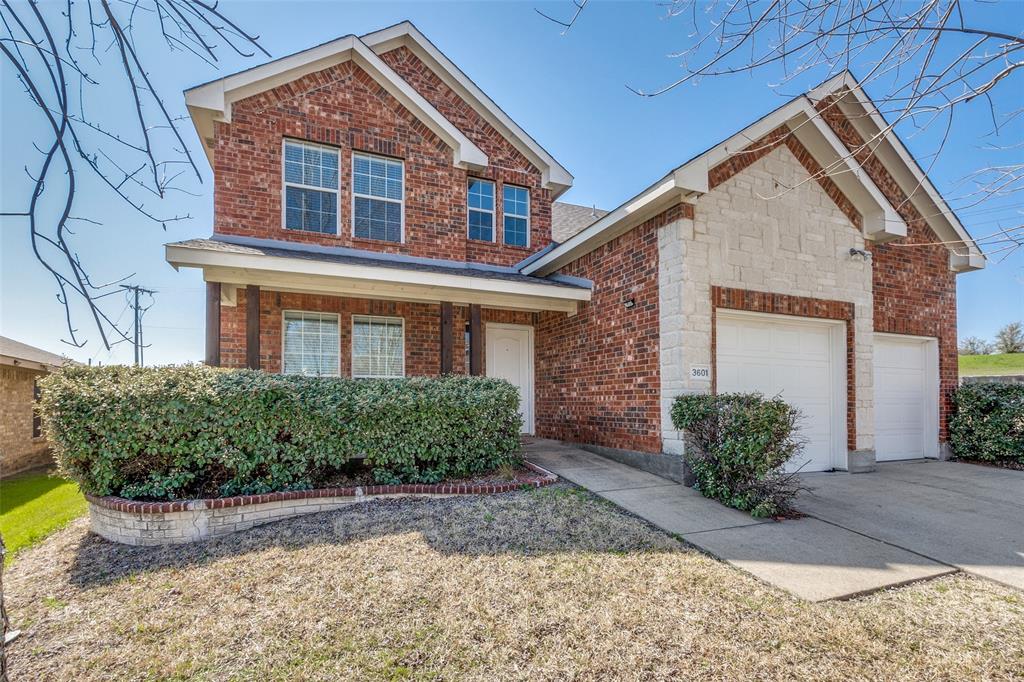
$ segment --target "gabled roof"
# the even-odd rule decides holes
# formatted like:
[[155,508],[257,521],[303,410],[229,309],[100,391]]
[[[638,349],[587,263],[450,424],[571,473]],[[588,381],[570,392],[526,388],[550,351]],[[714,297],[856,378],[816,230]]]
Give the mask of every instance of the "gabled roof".
[[551,210],[551,231],[553,240],[560,243],[565,241],[608,213],[608,211],[594,207],[580,205],[557,201],[552,203]]
[[[826,83],[807,94],[793,99],[736,134],[684,163],[624,203],[541,257],[527,260],[519,265],[524,274],[547,275],[628,231],[680,201],[691,202],[709,190],[709,170],[781,126],[788,125],[796,139],[806,148],[862,216],[864,236],[879,243],[907,236],[907,225],[875,183],[853,158],[831,128],[819,116],[812,100],[840,91],[856,81],[847,73],[841,81]],[[959,272],[984,267],[984,256],[944,203],[945,210],[920,211],[942,240],[956,239],[966,255],[957,251],[956,244],[950,244],[950,269]],[[934,189],[904,148],[905,158],[897,154],[884,154],[879,158],[895,178],[909,174],[922,187]],[[892,148],[903,147],[890,130],[885,136]],[[907,192],[917,200],[925,192]],[[936,191],[930,201],[942,202]]]
[[517,124],[441,51],[432,43],[409,20],[362,36],[361,40],[379,55],[403,45],[408,48],[493,127],[497,130],[535,165],[542,172],[542,181],[545,188],[552,189],[556,198],[572,186],[573,176]]
[[488,165],[488,156],[356,36],[349,35],[320,45],[217,80],[185,90],[186,105],[212,164],[213,121],[231,122],[231,107],[234,102],[282,85],[307,75],[351,60],[372,77],[454,150],[454,164],[465,167],[484,167]]
[[64,357],[6,337],[0,336],[0,364],[14,365],[36,370],[43,370],[50,371],[72,361]]
[[231,122],[231,103],[349,60],[354,61],[427,125],[455,151],[455,165],[481,168],[488,165],[487,155],[378,56],[383,53],[405,45],[444,82],[537,167],[542,175],[543,186],[558,196],[571,187],[574,177],[517,124],[409,21],[361,36],[349,35],[189,89],[185,91],[186,104],[208,157],[212,160],[213,121]]

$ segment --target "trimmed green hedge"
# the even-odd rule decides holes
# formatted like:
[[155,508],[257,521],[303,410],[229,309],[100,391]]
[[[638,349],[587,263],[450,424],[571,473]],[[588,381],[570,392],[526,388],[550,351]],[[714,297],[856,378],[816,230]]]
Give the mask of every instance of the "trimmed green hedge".
[[962,384],[954,394],[954,414],[949,423],[950,445],[956,457],[990,462],[1009,461],[1024,464],[1024,384],[1013,383],[981,382]]
[[429,483],[476,474],[518,460],[520,425],[517,390],[508,382],[480,377],[459,377],[364,380],[277,375],[247,370],[228,370],[191,365],[159,368],[105,367],[66,367],[43,380],[41,408],[46,430],[62,467],[87,493],[157,500],[247,494],[309,488],[329,478],[353,458],[363,457],[379,483]]
[[675,428],[686,431],[687,442],[686,459],[696,477],[696,488],[705,496],[758,517],[776,516],[790,512],[790,503],[801,488],[794,476],[783,471],[782,466],[802,450],[803,443],[797,436],[798,410],[780,399],[768,399],[760,394],[727,393],[715,395],[704,394],[679,396],[674,400],[671,415]]

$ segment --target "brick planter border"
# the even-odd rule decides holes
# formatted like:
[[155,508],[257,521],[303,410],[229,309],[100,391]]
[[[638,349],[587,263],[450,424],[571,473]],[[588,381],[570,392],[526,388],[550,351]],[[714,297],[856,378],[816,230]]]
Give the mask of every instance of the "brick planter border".
[[527,461],[524,466],[538,475],[529,479],[495,484],[413,484],[357,486],[278,492],[264,494],[161,502],[141,502],[118,497],[85,495],[89,505],[91,528],[93,532],[111,541],[134,545],[157,545],[186,543],[225,535],[275,521],[315,512],[326,511],[376,499],[394,497],[442,497],[505,493],[527,488],[541,488],[557,481],[556,475]]

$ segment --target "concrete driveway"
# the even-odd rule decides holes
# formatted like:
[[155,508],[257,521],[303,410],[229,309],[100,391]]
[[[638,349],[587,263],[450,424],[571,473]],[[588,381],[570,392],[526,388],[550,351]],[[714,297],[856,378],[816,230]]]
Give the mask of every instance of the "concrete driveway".
[[801,479],[812,491],[799,499],[797,507],[811,516],[843,529],[849,530],[982,577],[1024,590],[1024,472],[959,463],[925,460],[917,461],[880,463],[876,472],[868,474],[826,473],[802,474]]

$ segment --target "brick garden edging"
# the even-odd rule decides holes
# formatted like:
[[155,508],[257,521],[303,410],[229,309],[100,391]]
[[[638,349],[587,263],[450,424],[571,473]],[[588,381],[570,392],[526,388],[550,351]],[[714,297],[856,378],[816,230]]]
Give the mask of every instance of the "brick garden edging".
[[495,484],[411,484],[356,486],[280,492],[254,495],[161,502],[140,502],[117,497],[86,495],[89,507],[91,531],[108,540],[130,545],[147,546],[189,543],[212,537],[218,537],[271,522],[305,514],[331,510],[376,499],[398,497],[442,497],[504,493],[526,488],[539,488],[555,483],[557,475],[526,461],[525,466],[538,475],[528,479]]

